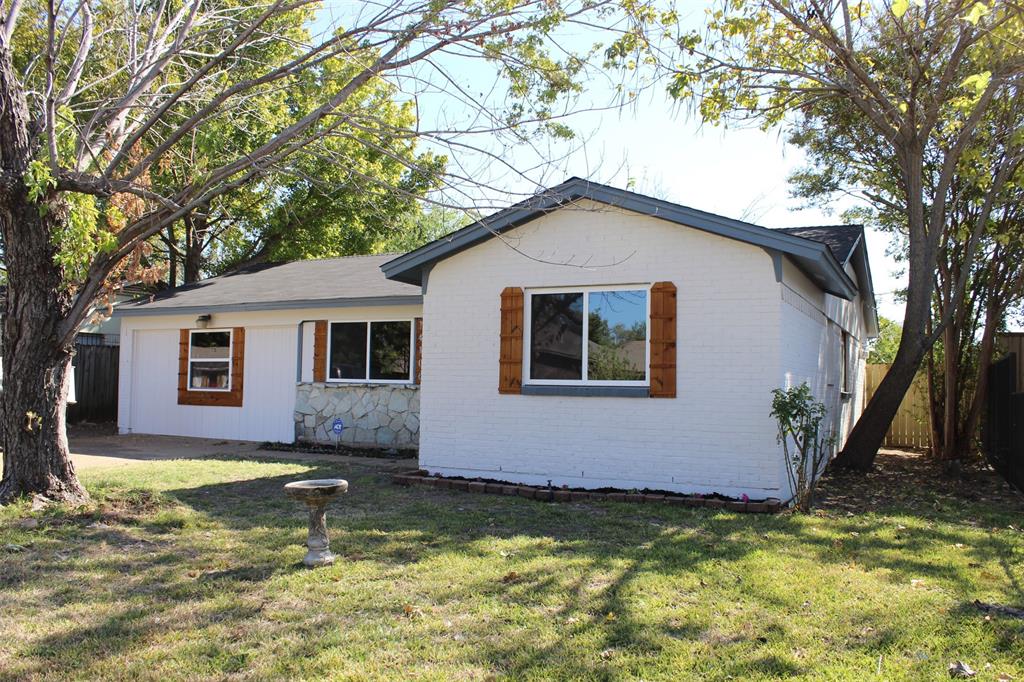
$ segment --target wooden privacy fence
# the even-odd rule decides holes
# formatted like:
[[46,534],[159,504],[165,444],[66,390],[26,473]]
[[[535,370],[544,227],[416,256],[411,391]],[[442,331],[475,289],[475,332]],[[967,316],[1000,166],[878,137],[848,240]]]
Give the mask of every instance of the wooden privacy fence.
[[989,370],[989,375],[985,422],[983,428],[983,445],[986,456],[993,468],[1018,489],[1024,492],[1024,393],[1019,392],[1020,351],[1016,351],[993,363]]
[[76,347],[76,354],[73,360],[75,379],[76,403],[67,405],[67,420],[72,423],[85,421],[96,422],[106,422],[115,421],[117,416],[119,346],[89,345],[78,343]]
[[[931,435],[928,414],[929,409],[926,377],[919,375],[908,390],[887,433],[883,442],[883,447],[901,447],[928,448],[931,444]],[[865,397],[864,405],[866,406],[889,369],[889,364],[866,364]]]

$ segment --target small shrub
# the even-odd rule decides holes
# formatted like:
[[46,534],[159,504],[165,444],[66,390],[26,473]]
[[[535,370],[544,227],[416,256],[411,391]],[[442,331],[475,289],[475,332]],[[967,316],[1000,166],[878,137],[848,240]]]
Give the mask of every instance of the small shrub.
[[831,430],[824,436],[820,436],[821,424],[826,414],[825,405],[815,400],[807,383],[787,389],[774,389],[771,414],[778,422],[778,440],[783,446],[791,489],[794,495],[794,504],[799,511],[809,512],[813,505],[815,488],[823,466],[828,460],[835,437]]

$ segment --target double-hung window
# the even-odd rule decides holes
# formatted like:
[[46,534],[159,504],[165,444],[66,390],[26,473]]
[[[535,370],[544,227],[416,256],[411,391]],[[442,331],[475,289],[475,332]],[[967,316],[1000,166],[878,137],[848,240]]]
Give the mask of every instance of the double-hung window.
[[535,384],[574,384],[646,386],[649,382],[649,334],[647,321],[649,317],[649,287],[645,285],[529,290],[526,315],[527,349],[527,382]]
[[231,391],[232,330],[191,330],[189,338],[188,369],[188,389],[195,391]]
[[414,345],[412,320],[389,321],[331,322],[329,331],[327,380],[332,381],[393,383],[411,382],[413,378],[413,367],[412,350]]

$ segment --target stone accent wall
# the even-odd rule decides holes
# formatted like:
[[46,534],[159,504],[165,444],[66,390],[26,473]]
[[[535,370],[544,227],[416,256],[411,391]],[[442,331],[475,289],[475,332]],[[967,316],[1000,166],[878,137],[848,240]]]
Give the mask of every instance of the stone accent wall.
[[296,440],[321,443],[335,443],[338,437],[331,431],[335,418],[342,418],[345,426],[340,439],[342,444],[402,448],[417,448],[419,437],[419,414],[420,392],[418,386],[401,384],[363,384],[299,383],[297,389],[294,415]]

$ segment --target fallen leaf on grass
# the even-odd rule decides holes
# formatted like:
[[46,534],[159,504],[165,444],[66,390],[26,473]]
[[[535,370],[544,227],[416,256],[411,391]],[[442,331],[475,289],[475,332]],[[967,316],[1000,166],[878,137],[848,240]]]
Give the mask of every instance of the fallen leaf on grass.
[[950,677],[960,679],[972,678],[976,676],[976,672],[967,664],[961,661],[957,661],[949,664],[948,672]]
[[518,581],[520,579],[520,575],[515,571],[511,571],[505,575],[501,578],[501,582],[508,584]]

